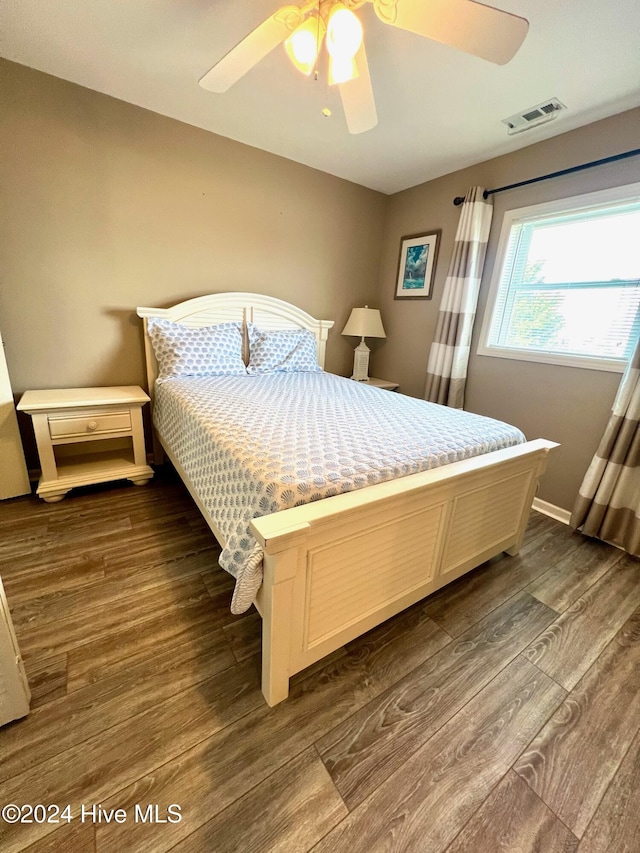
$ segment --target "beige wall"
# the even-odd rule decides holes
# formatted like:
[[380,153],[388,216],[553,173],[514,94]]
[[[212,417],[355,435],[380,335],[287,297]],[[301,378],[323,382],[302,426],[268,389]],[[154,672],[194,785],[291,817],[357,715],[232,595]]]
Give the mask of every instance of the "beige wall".
[[[1,62],[4,133],[1,162],[3,195],[0,320],[14,390],[144,382],[141,325],[134,312],[137,305],[165,305],[208,292],[244,290],[270,294],[293,302],[314,315],[335,320],[328,347],[327,369],[349,374],[354,343],[339,334],[352,306],[367,304],[381,308],[388,339],[372,342],[372,375],[399,381],[404,392],[422,397],[429,348],[459,215],[451,200],[472,185],[496,187],[637,147],[640,130],[640,110],[631,111],[389,197],[12,63]],[[517,424],[530,437],[544,436],[561,442],[539,494],[545,499],[569,509],[604,426],[619,379],[618,375],[471,355],[467,408]],[[503,212],[508,208],[640,180],[638,158],[495,196],[495,215],[479,305],[481,321]],[[393,301],[400,236],[438,228],[442,230],[433,301]]]
[[[378,344],[372,358],[372,372],[379,377],[398,381],[404,393],[423,396],[428,356],[460,211],[451,202],[473,185],[494,188],[637,148],[640,137],[640,109],[636,109],[407,190],[389,199],[379,282],[379,302],[388,339]],[[640,180],[640,156],[627,160],[495,195],[493,223],[481,289],[470,364],[465,407],[469,410],[504,420],[520,427],[529,438],[543,437],[561,442],[562,447],[554,453],[540,491],[540,498],[570,510],[583,475],[601,437],[621,374],[479,356],[475,352],[495,258],[497,243],[505,210]],[[443,229],[432,301],[402,301],[393,300],[401,236],[439,229]]]
[[364,304],[375,293],[386,196],[27,68],[2,62],[4,133],[1,168],[4,202],[0,320],[14,390],[144,382],[141,322],[135,315],[136,305],[166,305],[205,293],[238,290],[266,293],[295,303],[315,316],[337,321],[329,339],[327,368],[345,374],[352,364],[352,342],[339,334],[352,307]]

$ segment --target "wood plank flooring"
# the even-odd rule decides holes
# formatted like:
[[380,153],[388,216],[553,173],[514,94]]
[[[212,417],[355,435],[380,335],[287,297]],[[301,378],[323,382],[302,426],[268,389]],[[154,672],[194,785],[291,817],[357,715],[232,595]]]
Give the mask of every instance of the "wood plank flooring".
[[167,467],[144,489],[121,484],[74,491],[58,504],[46,504],[33,496],[0,503],[0,570],[33,694],[31,715],[0,729],[0,803],[70,805],[71,822],[0,824],[0,850],[81,853],[190,851],[256,853],[350,853],[388,851],[427,853],[639,853],[640,841],[640,562],[534,512],[519,556],[496,558],[293,678],[290,699],[270,710],[259,687],[260,620],[254,610],[236,618],[229,611],[233,580],[217,566],[218,546],[177,477]]

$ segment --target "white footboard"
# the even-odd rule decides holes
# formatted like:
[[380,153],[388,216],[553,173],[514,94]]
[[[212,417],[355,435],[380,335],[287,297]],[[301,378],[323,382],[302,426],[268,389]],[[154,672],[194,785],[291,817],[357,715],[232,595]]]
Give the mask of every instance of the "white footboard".
[[518,553],[538,481],[546,466],[547,454],[557,444],[542,439],[292,509],[253,520],[251,530],[265,551],[264,580],[256,603],[263,616],[263,694],[271,706],[287,698],[289,677],[500,552]]

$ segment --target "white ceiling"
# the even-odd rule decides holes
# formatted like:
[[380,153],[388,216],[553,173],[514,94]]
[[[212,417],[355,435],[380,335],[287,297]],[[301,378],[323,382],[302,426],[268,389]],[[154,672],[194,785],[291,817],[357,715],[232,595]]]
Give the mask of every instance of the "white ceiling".
[[[347,132],[338,94],[325,84],[302,77],[291,65],[279,47],[225,94],[213,94],[198,87],[198,79],[222,56],[283,3],[273,0],[3,0],[1,51],[6,58],[156,112],[389,194],[640,105],[640,0],[494,0],[492,5],[529,19],[530,29],[521,49],[510,63],[501,67],[381,23],[369,3],[360,10],[379,120],[377,128],[355,137]],[[555,96],[569,108],[553,122],[509,138],[501,119]],[[334,111],[328,119],[320,111],[327,105]]]

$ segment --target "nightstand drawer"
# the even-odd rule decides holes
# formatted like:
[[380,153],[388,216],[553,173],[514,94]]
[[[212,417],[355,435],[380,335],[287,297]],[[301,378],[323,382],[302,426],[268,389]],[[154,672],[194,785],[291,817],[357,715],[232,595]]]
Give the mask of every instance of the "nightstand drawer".
[[61,417],[49,416],[48,421],[51,439],[58,439],[118,432],[131,432],[131,417],[129,411],[120,412],[93,414],[87,414],[69,417],[70,416]]

